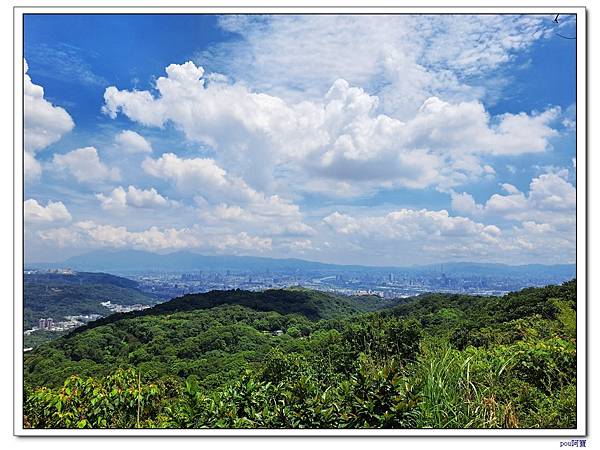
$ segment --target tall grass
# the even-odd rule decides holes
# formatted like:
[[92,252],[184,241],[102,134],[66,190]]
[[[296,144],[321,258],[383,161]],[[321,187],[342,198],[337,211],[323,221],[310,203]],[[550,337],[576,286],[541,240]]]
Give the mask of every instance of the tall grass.
[[448,428],[514,428],[519,426],[513,405],[510,401],[502,401],[497,394],[503,375],[510,364],[510,360],[503,361],[496,358],[488,359],[476,349],[462,352],[443,345],[434,345],[425,349],[415,368],[416,380],[420,384],[421,400],[417,422],[417,427]]

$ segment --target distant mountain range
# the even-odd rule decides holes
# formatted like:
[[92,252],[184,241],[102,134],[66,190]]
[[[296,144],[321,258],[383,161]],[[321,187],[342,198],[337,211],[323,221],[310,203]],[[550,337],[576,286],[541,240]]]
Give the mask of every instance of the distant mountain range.
[[26,264],[26,268],[38,269],[43,268],[70,268],[76,270],[116,272],[118,273],[140,271],[218,271],[228,270],[237,271],[313,271],[337,273],[358,271],[387,272],[401,272],[419,274],[435,273],[458,276],[462,275],[527,276],[556,276],[568,279],[576,276],[575,264],[545,265],[541,264],[511,265],[492,263],[459,262],[403,267],[347,265],[330,264],[291,258],[284,259],[247,256],[208,256],[185,251],[163,254],[134,250],[97,250],[73,257],[59,263],[34,263]]

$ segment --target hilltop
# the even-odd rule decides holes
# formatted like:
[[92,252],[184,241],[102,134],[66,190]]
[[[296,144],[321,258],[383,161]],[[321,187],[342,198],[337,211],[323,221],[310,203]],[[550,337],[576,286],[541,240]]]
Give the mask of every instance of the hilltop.
[[299,314],[310,320],[315,320],[348,317],[352,315],[381,309],[402,303],[405,299],[384,299],[377,296],[368,295],[354,296],[344,296],[301,288],[288,288],[286,289],[271,289],[263,291],[244,291],[239,289],[223,291],[217,290],[199,294],[188,294],[154,306],[148,309],[116,314],[97,320],[84,327],[79,328],[73,333],[79,333],[88,329],[116,322],[125,319],[144,316],[153,316],[198,310],[210,309],[222,305],[237,305],[264,312],[272,311],[282,314]]

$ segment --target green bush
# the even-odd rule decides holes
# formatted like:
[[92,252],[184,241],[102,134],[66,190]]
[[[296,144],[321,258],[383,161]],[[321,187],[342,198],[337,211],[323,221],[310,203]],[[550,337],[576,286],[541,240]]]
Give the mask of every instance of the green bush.
[[136,428],[152,426],[159,410],[161,391],[156,384],[142,384],[140,376],[133,370],[119,370],[107,377],[82,379],[76,376],[69,377],[61,388],[55,390],[44,388],[34,390],[26,389],[24,405],[24,423],[27,428]]

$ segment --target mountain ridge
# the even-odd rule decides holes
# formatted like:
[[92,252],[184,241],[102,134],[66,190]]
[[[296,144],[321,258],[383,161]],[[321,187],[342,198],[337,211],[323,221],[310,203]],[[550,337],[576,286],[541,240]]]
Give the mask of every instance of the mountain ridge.
[[48,268],[69,267],[76,270],[111,271],[145,270],[168,271],[217,270],[271,270],[275,271],[294,270],[349,271],[355,270],[372,271],[389,271],[455,273],[470,272],[492,273],[506,272],[561,273],[571,277],[575,275],[575,264],[532,264],[512,265],[501,263],[483,263],[466,261],[406,266],[378,266],[351,264],[340,264],[326,263],[295,258],[273,258],[269,257],[228,255],[212,256],[199,254],[188,251],[179,251],[165,254],[161,254],[138,250],[97,250],[69,258],[61,263],[28,263],[26,267],[37,268]]

